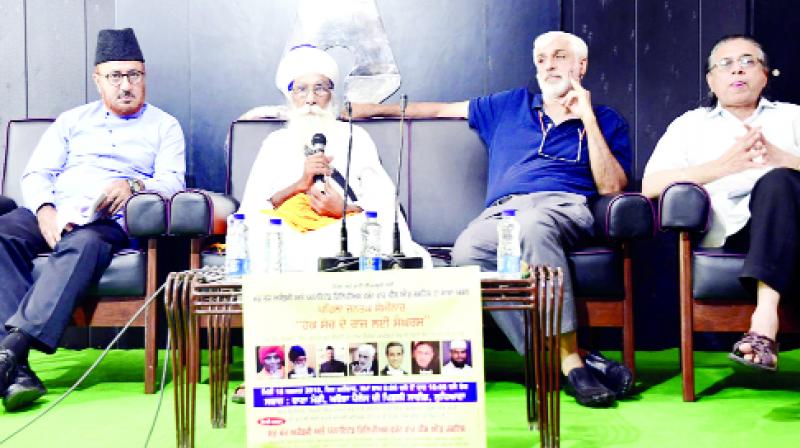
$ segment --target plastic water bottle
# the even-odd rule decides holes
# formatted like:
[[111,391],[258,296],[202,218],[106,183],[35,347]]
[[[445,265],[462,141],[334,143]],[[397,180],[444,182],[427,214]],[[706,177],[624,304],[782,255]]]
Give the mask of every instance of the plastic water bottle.
[[282,220],[279,218],[270,218],[266,230],[265,264],[266,268],[266,273],[279,273],[283,271],[283,239]]
[[226,275],[230,278],[239,278],[249,273],[249,261],[247,245],[247,227],[244,214],[237,213],[229,216],[227,220],[226,247],[226,254],[225,261]]
[[366,211],[366,220],[363,225],[361,230],[362,236],[362,248],[359,260],[359,269],[362,271],[377,271],[381,270],[381,250],[380,246],[381,238],[381,228],[380,224],[377,220],[377,212],[373,211]]
[[497,272],[499,277],[503,279],[516,279],[520,278],[521,245],[520,240],[520,225],[515,217],[516,212],[515,208],[502,211],[502,216],[497,226],[498,237],[497,254]]

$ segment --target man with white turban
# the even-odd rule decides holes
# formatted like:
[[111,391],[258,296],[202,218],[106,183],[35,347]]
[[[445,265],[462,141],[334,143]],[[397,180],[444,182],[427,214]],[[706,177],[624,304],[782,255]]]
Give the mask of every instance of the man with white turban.
[[[343,210],[344,178],[347,168],[347,155],[350,132],[347,123],[337,121],[332,92],[339,80],[339,69],[334,59],[324,51],[308,45],[292,48],[284,57],[277,70],[276,85],[288,99],[287,126],[270,134],[264,141],[251,171],[240,208],[248,217],[261,218],[261,212],[284,218],[284,271],[316,271],[319,257],[332,256],[338,253],[340,245],[340,222]],[[349,251],[358,256],[361,250],[360,230],[365,218],[365,211],[376,211],[381,227],[381,248],[384,253],[391,252],[393,223],[395,208],[395,187],[381,165],[374,142],[364,129],[354,125],[353,129],[347,209],[348,217]],[[400,216],[401,247],[407,255],[424,256],[429,265],[429,254],[412,241],[405,220]],[[325,152],[307,155],[305,149],[312,146],[312,137],[319,133],[326,137]],[[315,184],[315,176],[324,175],[323,186]]]

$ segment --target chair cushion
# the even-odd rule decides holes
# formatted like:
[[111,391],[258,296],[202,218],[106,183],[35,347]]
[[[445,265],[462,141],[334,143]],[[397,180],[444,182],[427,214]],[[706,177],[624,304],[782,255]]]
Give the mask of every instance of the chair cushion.
[[693,295],[696,300],[738,300],[751,301],[755,299],[744,288],[739,280],[739,276],[742,271],[745,255],[740,253],[729,252],[721,248],[699,248],[694,251],[692,259],[693,271]]
[[622,256],[621,251],[609,246],[594,246],[575,249],[568,253],[568,262],[572,275],[574,296],[601,299],[605,298],[618,300],[624,297],[623,271]]
[[[146,276],[146,256],[143,252],[136,250],[123,250],[114,255],[110,265],[96,284],[92,284],[87,295],[93,297],[113,296],[118,297],[137,296],[141,297],[145,294]],[[33,280],[35,281],[40,276],[42,267],[46,263],[48,255],[44,253],[34,260]]]

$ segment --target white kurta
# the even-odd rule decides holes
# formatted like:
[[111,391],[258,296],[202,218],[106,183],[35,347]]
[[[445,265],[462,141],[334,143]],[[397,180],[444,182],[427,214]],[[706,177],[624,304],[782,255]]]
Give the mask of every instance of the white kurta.
[[[721,107],[695,109],[685,113],[673,121],[659,141],[644,171],[644,176],[660,171],[687,168],[716,160],[732,147],[736,139],[747,132],[746,126],[760,126],[764,137],[779,148],[792,154],[800,156],[800,106],[761,99],[755,113],[743,122]],[[701,245],[708,247],[721,247],[726,238],[742,229],[750,218],[749,205],[751,190],[758,179],[773,168],[765,166],[729,175],[704,185],[710,196],[713,213],[711,225]]]
[[[239,212],[247,214],[252,236],[263,232],[264,215],[259,212],[263,209],[273,209],[269,199],[277,192],[297,181],[302,175],[306,157],[301,148],[296,148],[288,130],[280,129],[270,134],[264,141],[249,175]],[[350,168],[350,186],[358,200],[356,204],[366,211],[377,211],[382,233],[381,246],[382,253],[391,253],[394,214],[395,186],[381,165],[375,145],[368,133],[362,127],[354,126],[353,133],[352,161]],[[284,224],[284,271],[316,271],[319,257],[334,256],[339,252],[341,223],[337,222],[317,230],[302,233]],[[330,164],[345,177],[349,134],[348,123],[335,122],[334,128],[326,133],[327,143],[324,154],[334,157]],[[365,220],[364,213],[347,216],[349,251],[355,256],[359,255],[362,247],[361,228]],[[430,256],[423,248],[412,241],[407,224],[400,213],[401,248],[407,256],[422,256],[426,266],[431,266]],[[258,257],[264,245],[258,238],[250,238],[252,257]],[[332,180],[338,192],[343,195],[341,187]]]

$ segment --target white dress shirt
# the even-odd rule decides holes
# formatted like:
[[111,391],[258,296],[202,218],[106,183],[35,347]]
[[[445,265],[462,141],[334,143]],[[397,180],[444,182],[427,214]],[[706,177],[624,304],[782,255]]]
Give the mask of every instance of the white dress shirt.
[[[759,126],[764,137],[779,148],[800,157],[800,106],[788,103],[774,102],[762,98],[753,114],[743,122],[719,105],[713,109],[703,107],[686,112],[671,123],[659,141],[644,171],[644,176],[661,171],[687,168],[716,160],[734,145],[735,139],[747,133],[747,127]],[[758,179],[774,167],[766,166],[762,168],[756,168],[729,175],[704,185],[710,196],[713,214],[710,228],[701,245],[707,247],[721,247],[728,236],[735,234],[745,226],[750,216],[749,208],[750,192]]]

